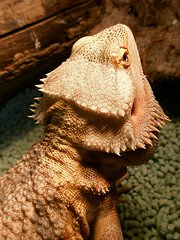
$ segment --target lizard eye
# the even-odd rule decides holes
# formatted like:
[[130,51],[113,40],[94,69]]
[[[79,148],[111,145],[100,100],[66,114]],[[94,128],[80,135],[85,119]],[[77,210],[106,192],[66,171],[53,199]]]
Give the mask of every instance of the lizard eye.
[[122,57],[122,61],[128,61],[127,53],[125,52]]
[[113,65],[117,68],[121,67],[125,68],[129,67],[130,63],[130,56],[127,48],[123,47],[121,47],[118,52],[117,55],[115,54],[112,59],[112,61]]

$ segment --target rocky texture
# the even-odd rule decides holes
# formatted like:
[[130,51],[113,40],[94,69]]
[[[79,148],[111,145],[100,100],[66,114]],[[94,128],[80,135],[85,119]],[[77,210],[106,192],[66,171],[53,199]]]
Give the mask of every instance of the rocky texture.
[[91,32],[93,33],[105,27],[115,24],[119,22],[124,23],[131,28],[135,36],[142,61],[144,71],[148,76],[148,78],[151,82],[157,79],[176,80],[180,78],[180,21],[180,2],[177,0],[172,1],[166,0],[155,1],[131,0],[112,0],[110,1],[105,1],[105,11],[102,17],[101,23],[96,25]]
[[135,187],[127,194],[123,194],[124,202],[119,204],[120,216],[123,223],[122,228],[124,227],[124,232],[126,237],[131,240],[136,239],[136,240],[147,239],[164,239],[171,240],[180,238],[180,171],[179,167],[180,159],[180,148],[179,144],[180,140],[180,119],[174,118],[172,122],[167,125],[160,136],[160,145],[156,153],[149,163],[141,167],[129,168],[130,177],[122,184],[129,184]]

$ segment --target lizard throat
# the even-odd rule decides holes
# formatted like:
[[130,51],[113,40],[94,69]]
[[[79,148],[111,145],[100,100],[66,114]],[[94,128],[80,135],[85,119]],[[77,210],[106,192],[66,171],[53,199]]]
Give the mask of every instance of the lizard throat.
[[129,110],[126,111],[126,115],[118,121],[106,120],[108,121],[96,121],[96,125],[99,128],[91,128],[90,132],[87,131],[86,137],[84,139],[83,143],[87,149],[95,151],[100,151],[109,153],[113,153],[117,155],[121,155],[121,154],[139,149],[146,149],[152,148],[152,153],[153,155],[153,150],[157,144],[157,136],[159,132],[159,128],[163,128],[162,127],[168,119],[159,104],[156,100],[150,87],[149,83],[144,83],[144,90],[142,94],[137,93],[134,97],[134,100]]
[[161,108],[159,104],[156,100],[150,87],[148,83],[144,85],[144,90],[145,90],[143,95],[138,95],[134,100],[131,111],[131,117],[132,126],[134,133],[133,132],[134,140],[134,147],[135,149],[140,148],[146,148],[146,144],[153,146],[153,142],[158,139],[157,138],[157,134],[159,133],[159,128],[163,128],[162,127],[168,119]]

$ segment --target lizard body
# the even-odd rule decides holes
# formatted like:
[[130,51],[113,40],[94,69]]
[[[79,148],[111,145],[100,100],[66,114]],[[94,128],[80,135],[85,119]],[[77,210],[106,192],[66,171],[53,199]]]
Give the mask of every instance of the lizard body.
[[45,126],[43,139],[37,143],[5,174],[0,178],[0,239],[85,239],[122,240],[123,238],[119,220],[116,211],[116,201],[115,186],[116,180],[122,177],[126,172],[127,166],[143,164],[148,161],[156,148],[159,130],[168,119],[155,99],[150,86],[143,72],[135,40],[129,28],[121,24],[117,24],[94,35],[82,38],[74,44],[70,58],[55,70],[48,74],[39,89],[44,93],[38,104],[35,104],[34,117],[37,121]]

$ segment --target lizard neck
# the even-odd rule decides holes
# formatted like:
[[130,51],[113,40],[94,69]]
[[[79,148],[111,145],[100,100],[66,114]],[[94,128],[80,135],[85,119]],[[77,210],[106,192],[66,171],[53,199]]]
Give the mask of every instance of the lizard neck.
[[46,122],[44,142],[46,142],[47,147],[46,154],[48,158],[59,164],[64,166],[68,174],[67,180],[77,186],[86,188],[96,192],[106,192],[112,184],[114,184],[117,179],[124,175],[127,165],[141,164],[148,161],[149,157],[154,152],[154,147],[148,146],[144,149],[137,149],[133,151],[122,152],[121,156],[113,153],[108,153],[104,150],[106,143],[110,148],[113,141],[121,141],[119,133],[115,139],[112,138],[112,134],[115,135],[115,130],[117,127],[117,133],[120,126],[118,121],[105,118],[101,116],[94,116],[93,114],[86,112],[86,113],[71,104],[67,104],[63,101],[55,104],[49,112]]
[[50,168],[57,172],[59,168],[59,176],[63,174],[63,180],[62,184],[65,185],[68,183],[68,185],[75,186],[76,188],[83,189],[88,192],[92,192],[99,195],[104,194],[110,191],[111,187],[115,184],[116,180],[118,179],[126,173],[126,165],[122,164],[118,156],[111,154],[100,152],[94,151],[90,151],[83,148],[78,147],[72,143],[68,140],[59,135],[61,131],[55,126],[50,126],[46,129],[44,138],[42,141],[45,146],[45,154],[47,159],[47,163]]

